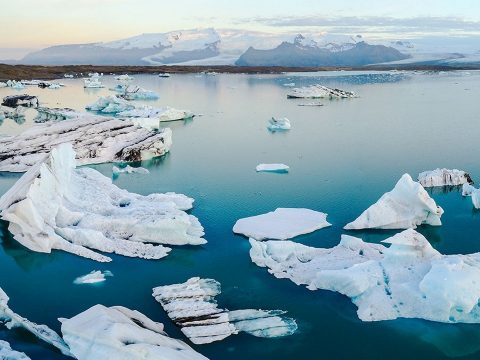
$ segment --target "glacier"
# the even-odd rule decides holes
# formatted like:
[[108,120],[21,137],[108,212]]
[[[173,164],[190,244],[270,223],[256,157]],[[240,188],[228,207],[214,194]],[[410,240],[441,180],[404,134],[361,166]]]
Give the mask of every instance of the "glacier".
[[184,212],[192,207],[193,199],[175,193],[140,195],[123,190],[112,184],[111,180],[92,168],[76,168],[75,152],[70,144],[65,143],[54,148],[46,159],[31,167],[0,199],[0,219],[9,222],[8,229],[19,243],[33,251],[49,253],[53,250],[61,250],[83,257],[102,262],[112,261],[110,257],[101,254],[97,251],[147,259],[159,259],[166,256],[171,249],[162,245],[200,245],[205,243],[203,228],[197,218]]
[[286,278],[298,285],[306,285],[309,290],[323,289],[338,292],[349,297],[358,308],[357,315],[363,321],[392,320],[398,318],[419,318],[432,321],[448,323],[480,323],[480,284],[478,280],[480,273],[480,253],[464,255],[443,255],[433,248],[425,237],[411,228],[382,241],[390,246],[365,242],[355,237],[344,235],[337,246],[327,249],[309,247],[289,241],[285,242],[274,241],[262,242],[250,239],[251,246],[250,255],[253,262],[261,267],[267,267],[269,272],[278,278]]
[[231,335],[242,331],[258,337],[271,338],[292,335],[297,329],[297,325],[294,319],[284,317],[285,311],[277,310],[270,311],[249,309],[232,311],[218,308],[215,297],[221,293],[221,284],[213,279],[202,279],[195,276],[184,283],[155,287],[153,291],[153,296],[162,306],[172,320],[180,327],[182,332],[195,344],[205,344],[221,340]]
[[61,329],[63,337],[75,357],[80,360],[102,359],[129,360],[209,360],[195,351],[182,341],[170,337],[165,333],[163,324],[155,322],[139,312],[120,306],[107,307],[98,304],[69,319],[61,318]]
[[113,276],[113,275],[109,270],[101,272],[103,271],[95,270],[97,271],[93,271],[88,274],[78,277],[73,281],[73,283],[78,285],[83,284],[93,284],[105,281],[107,276]]
[[312,232],[332,225],[326,221],[327,214],[308,209],[300,208],[278,208],[275,211],[260,215],[239,219],[235,224],[233,228],[233,233],[241,234],[259,240],[269,239],[284,240]]
[[326,87],[321,85],[312,85],[310,86],[302,87],[293,89],[287,94],[287,98],[312,98],[310,99],[319,98],[340,99],[343,98],[352,98],[359,97],[353,92],[347,91],[339,89]]
[[435,201],[430,197],[421,184],[414,182],[409,174],[404,174],[397,183],[393,190],[384,194],[378,201],[367,209],[355,220],[347,225],[343,228],[348,230],[369,229],[400,229],[415,228],[422,224],[427,224],[437,226],[441,225],[441,216],[443,213],[443,209],[436,205]]
[[424,187],[452,186],[467,184],[472,184],[473,182],[470,176],[467,172],[461,170],[453,169],[451,170],[443,168],[443,169],[438,168],[431,171],[425,171],[419,174],[418,179],[419,183]]

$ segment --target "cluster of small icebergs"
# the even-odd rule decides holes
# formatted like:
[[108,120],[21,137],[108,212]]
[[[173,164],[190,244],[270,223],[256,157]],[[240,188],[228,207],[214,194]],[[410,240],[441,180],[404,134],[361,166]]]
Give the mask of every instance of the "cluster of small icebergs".
[[352,92],[334,88],[330,88],[322,85],[313,85],[305,87],[294,88],[287,94],[287,98],[309,98],[313,99],[318,98],[338,99],[347,98],[352,98],[359,97],[353,92]]

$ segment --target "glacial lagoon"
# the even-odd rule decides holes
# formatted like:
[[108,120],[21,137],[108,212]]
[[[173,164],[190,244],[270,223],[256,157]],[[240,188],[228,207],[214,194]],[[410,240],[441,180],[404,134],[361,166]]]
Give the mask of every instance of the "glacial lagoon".
[[[341,234],[349,234],[371,242],[378,242],[398,232],[382,230],[346,231],[342,228],[393,186],[406,171],[414,178],[421,172],[441,167],[468,170],[477,186],[480,181],[480,167],[475,150],[480,134],[478,95],[480,88],[480,72],[347,72],[303,73],[275,75],[189,74],[161,78],[150,75],[134,75],[134,84],[159,93],[159,100],[137,102],[152,105],[188,109],[199,115],[191,120],[163,123],[173,130],[173,147],[167,156],[133,164],[147,168],[151,174],[120,174],[113,179],[116,186],[141,194],[174,191],[195,198],[192,212],[202,223],[208,243],[199,247],[174,247],[168,257],[158,260],[135,259],[112,255],[112,263],[99,263],[62,252],[40,254],[25,249],[12,239],[4,222],[0,223],[0,258],[1,286],[10,297],[10,307],[26,318],[60,331],[59,317],[71,317],[96,304],[119,305],[138,310],[153,320],[163,323],[169,335],[186,341],[197,351],[211,359],[334,359],[367,358],[478,359],[480,352],[480,325],[444,324],[412,319],[363,323],[358,319],[356,308],[347,297],[328,291],[311,291],[288,280],[275,278],[250,261],[248,239],[231,231],[237,219],[272,211],[279,207],[303,207],[327,213],[331,226],[292,240],[314,247],[331,247],[338,244]],[[222,292],[217,298],[220,307],[231,309],[281,309],[297,321],[298,329],[294,335],[275,339],[262,339],[243,333],[209,345],[191,345],[152,296],[152,287],[184,282],[194,276],[215,279],[222,284]],[[473,209],[471,199],[461,197],[461,187],[427,189],[431,197],[445,210],[440,227],[421,226],[417,229],[444,255],[480,252],[480,212]],[[17,93],[37,95],[43,106],[72,108],[81,111],[100,96],[112,94],[108,89],[116,84],[114,76],[103,76],[104,89],[84,89],[82,79],[61,79],[66,86],[60,89],[43,89],[28,87],[24,90],[0,89],[0,97]],[[35,359],[61,359],[63,355],[23,330],[9,330],[1,326],[0,338]],[[286,99],[290,83],[300,86],[319,84],[355,91],[360,98],[337,100]],[[0,135],[17,134],[32,125],[35,110],[28,110],[25,122],[20,124],[6,118],[0,127]],[[114,275],[95,285],[76,285],[73,280],[94,270],[111,271]],[[273,133],[267,130],[267,120],[273,116],[290,118],[291,131]],[[290,167],[289,173],[257,173],[255,167],[261,163],[284,163]],[[0,172],[0,194],[6,192],[21,175]],[[112,163],[91,166],[112,178]],[[320,106],[297,106],[311,102],[324,104]]]

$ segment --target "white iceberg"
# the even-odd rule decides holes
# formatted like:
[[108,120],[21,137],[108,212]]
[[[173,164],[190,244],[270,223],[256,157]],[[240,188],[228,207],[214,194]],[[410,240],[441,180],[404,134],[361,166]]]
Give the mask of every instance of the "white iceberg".
[[103,75],[103,72],[102,74],[96,73],[90,73],[89,76],[89,78],[84,79],[84,88],[102,88],[104,87],[100,80],[100,79]]
[[93,271],[88,274],[78,277],[72,282],[75,284],[93,284],[105,281],[107,276],[113,276],[113,274],[109,271],[100,271],[96,270],[98,271]]
[[221,340],[233,334],[243,331],[255,336],[268,338],[292,335],[297,329],[297,325],[294,319],[284,317],[285,311],[277,310],[270,311],[249,309],[232,311],[218,308],[215,297],[221,293],[220,283],[212,279],[202,279],[195,276],[184,283],[157,287],[153,289],[153,296],[162,306],[172,320],[181,327],[181,331],[195,344],[204,344]]
[[480,323],[480,284],[477,280],[480,276],[480,253],[465,255],[443,255],[436,251],[423,236],[412,229],[408,229],[382,242],[392,244],[388,248],[378,244],[366,243],[360,239],[344,235],[339,245],[329,249],[314,248],[291,242],[261,242],[251,239],[252,248],[250,254],[252,261],[260,266],[269,268],[269,272],[278,278],[287,278],[299,285],[306,285],[311,290],[321,289],[335,291],[350,297],[358,309],[357,314],[362,321],[392,320],[398,318],[417,318],[446,323]]
[[56,83],[53,83],[49,85],[48,88],[51,89],[57,89],[61,88],[61,85],[60,85]]
[[268,126],[267,124],[268,129],[273,131],[280,130],[290,130],[291,126],[290,121],[286,118],[278,118],[272,117],[269,121]]
[[169,337],[164,331],[163,324],[155,322],[139,312],[120,306],[106,307],[102,305],[96,305],[69,319],[58,319],[62,322],[61,330],[65,341],[69,346],[75,357],[80,360],[103,359],[124,360],[209,360],[197,352],[182,341]]
[[272,164],[260,164],[256,166],[256,171],[259,172],[288,172],[289,168],[290,167],[284,164],[278,164],[274,163]]
[[51,121],[61,121],[69,119],[78,118],[81,114],[72,109],[68,108],[54,108],[38,107],[37,110],[37,114],[33,122],[40,123]]
[[98,100],[94,103],[86,106],[86,110],[100,112],[110,114],[116,114],[127,110],[131,110],[135,108],[135,106],[127,101],[114,95],[108,96],[103,96],[97,99]]
[[17,90],[21,89],[25,89],[25,85],[20,81],[12,80],[8,80],[6,83],[7,87],[11,87],[13,89],[17,89]]
[[30,359],[25,353],[16,351],[11,348],[9,343],[5,341],[1,340],[0,341],[0,359],[7,360],[30,360]]
[[149,174],[149,170],[142,167],[132,167],[129,165],[126,166],[121,168],[114,166],[112,167],[112,171],[114,175],[117,175],[121,173],[125,173],[130,174],[134,173],[145,174]]
[[130,81],[134,79],[134,78],[128,75],[128,74],[125,74],[121,75],[117,76],[116,75],[115,80],[124,81]]
[[376,203],[372,205],[366,210],[354,221],[346,225],[343,229],[400,229],[415,228],[420,225],[427,224],[437,226],[441,225],[440,217],[443,213],[443,209],[437,205],[420,184],[413,181],[409,174],[404,174],[391,191],[384,194]]
[[157,108],[149,106],[138,106],[133,109],[120,112],[118,115],[119,117],[136,118],[152,118],[158,121],[163,122],[189,119],[195,116],[191,111],[187,110],[179,110],[174,108],[168,107]]
[[0,88],[3,88],[8,86],[7,83],[3,82],[0,82]]
[[8,329],[17,328],[23,328],[33,334],[40,339],[52,345],[61,351],[65,355],[72,356],[68,347],[59,335],[54,331],[45,325],[39,325],[22,317],[11,310],[8,305],[9,298],[5,292],[0,287],[0,321],[5,323],[5,325]]
[[443,169],[438,168],[432,171],[427,171],[423,172],[418,175],[418,180],[420,184],[424,187],[450,186],[454,186],[466,184],[472,184],[473,182],[469,174],[464,171],[459,170],[455,169],[451,170],[443,168]]
[[160,73],[158,76],[162,78],[169,78],[171,75],[168,73]]
[[354,98],[358,96],[353,92],[343,90],[334,88],[330,88],[325,86],[319,85],[312,85],[307,87],[295,88],[289,93],[287,95],[288,98],[327,98],[331,99],[348,98]]
[[472,185],[468,183],[464,183],[462,186],[462,196],[471,196],[472,193],[475,189],[476,188]]
[[172,131],[168,128],[164,128],[160,131],[151,131],[133,124],[131,121],[91,115],[85,115],[62,121],[36,124],[17,136],[8,136],[0,138],[0,171],[23,172],[36,164],[43,161],[54,147],[63,142],[71,142],[76,152],[78,165],[83,165],[107,162],[127,162],[145,160],[166,154],[170,149],[172,142]]
[[130,86],[126,88],[125,89],[121,95],[118,95],[124,99],[129,100],[155,100],[159,98],[158,94],[152,91],[136,86]]
[[300,208],[278,208],[275,211],[260,215],[239,219],[235,224],[233,228],[233,232],[247,236],[259,240],[269,239],[284,240],[312,232],[332,225],[326,221],[327,214],[308,209]]
[[159,259],[166,256],[171,249],[157,244],[182,245],[198,245],[206,243],[203,228],[197,218],[184,212],[192,207],[193,199],[175,193],[140,195],[121,189],[112,184],[111,180],[92,168],[76,168],[75,154],[70,144],[62,144],[53,149],[48,159],[39,163],[24,174],[11,189],[0,198],[1,219],[9,222],[9,230],[17,241],[32,251],[48,253],[55,249],[65,251],[101,262],[109,262],[110,258],[95,251],[149,259]]

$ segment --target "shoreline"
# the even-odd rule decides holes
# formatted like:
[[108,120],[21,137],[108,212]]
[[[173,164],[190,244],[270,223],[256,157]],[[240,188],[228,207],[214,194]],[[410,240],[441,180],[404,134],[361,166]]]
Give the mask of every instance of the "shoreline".
[[247,66],[222,65],[214,66],[187,66],[175,65],[153,66],[138,66],[74,65],[45,66],[37,65],[16,65],[0,64],[0,81],[15,80],[28,80],[32,79],[45,80],[50,80],[63,78],[65,74],[73,74],[77,77],[85,76],[91,72],[95,72],[107,74],[113,73],[120,74],[156,74],[160,73],[181,74],[187,74],[205,72],[225,73],[234,74],[279,74],[287,72],[311,72],[334,71],[379,71],[402,70],[437,71],[474,70],[480,70],[480,65],[450,66],[426,65],[405,64],[395,65],[373,65],[357,67],[340,66],[334,67],[303,67],[257,66],[253,67]]

